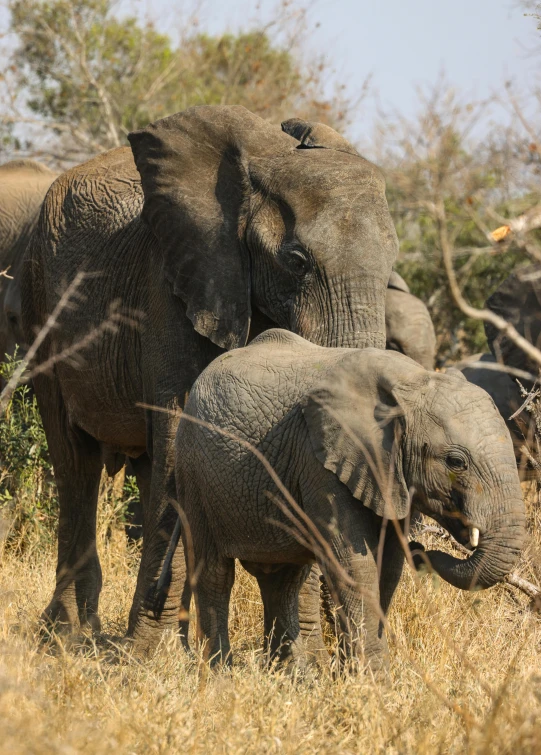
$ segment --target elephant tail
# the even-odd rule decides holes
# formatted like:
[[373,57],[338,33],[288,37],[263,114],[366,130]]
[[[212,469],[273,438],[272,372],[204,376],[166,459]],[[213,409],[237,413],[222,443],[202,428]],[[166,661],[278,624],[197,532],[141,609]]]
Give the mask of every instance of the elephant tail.
[[151,585],[144,599],[144,604],[145,608],[153,613],[155,618],[159,619],[164,608],[172,578],[172,564],[175,552],[181,536],[181,522],[180,517],[177,517],[174,530],[167,551],[158,580]]
[[323,575],[320,575],[320,598],[324,616],[328,624],[336,637],[336,605],[334,601],[330,590],[328,584]]

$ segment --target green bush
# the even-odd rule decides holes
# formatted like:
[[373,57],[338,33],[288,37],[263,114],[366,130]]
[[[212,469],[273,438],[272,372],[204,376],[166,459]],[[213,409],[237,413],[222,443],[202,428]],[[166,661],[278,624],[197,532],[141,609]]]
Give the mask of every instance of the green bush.
[[[32,539],[51,540],[54,535],[58,506],[57,495],[52,467],[49,459],[46,439],[34,394],[28,385],[20,385],[14,392],[4,414],[0,419],[0,521],[3,520],[3,538],[7,546],[24,549]],[[9,379],[18,363],[14,358],[0,365],[0,376],[5,382]]]
[[[48,447],[35,396],[29,385],[20,385],[14,392],[4,414],[0,419],[0,545],[23,552],[33,545],[51,544],[55,540],[58,515],[58,501],[53,469],[48,454]],[[101,508],[100,525],[110,534],[113,528],[123,527],[129,517],[130,505],[140,499],[135,477],[126,475],[120,499],[110,479],[103,477],[100,487],[100,502]],[[9,380],[18,363],[14,358],[0,364],[0,377],[5,381]]]

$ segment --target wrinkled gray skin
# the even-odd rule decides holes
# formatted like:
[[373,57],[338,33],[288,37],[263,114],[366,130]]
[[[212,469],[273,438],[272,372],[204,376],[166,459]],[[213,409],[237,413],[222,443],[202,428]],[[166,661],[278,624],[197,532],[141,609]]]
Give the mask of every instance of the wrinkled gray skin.
[[[408,491],[413,490],[413,506],[445,526],[461,543],[467,542],[471,526],[481,531],[479,545],[465,561],[437,551],[425,553],[436,572],[460,589],[488,588],[502,579],[514,565],[524,541],[524,508],[511,440],[503,421],[486,392],[467,382],[458,371],[446,374],[429,372],[403,355],[374,349],[353,350],[321,348],[281,329],[265,332],[249,346],[216,359],[195,382],[176,436],[176,473],[178,500],[188,519],[190,536],[184,540],[197,574],[196,598],[200,636],[207,642],[206,651],[212,662],[229,661],[228,610],[236,557],[258,580],[264,604],[265,634],[271,656],[306,660],[298,609],[299,590],[315,559],[321,568],[341,610],[339,632],[345,654],[357,656],[363,651],[375,670],[387,664],[387,648],[380,617],[386,614],[402,571],[404,555],[392,522],[383,530],[384,516],[402,521],[411,513]],[[295,538],[293,521],[276,501],[285,499],[247,443],[264,456],[303,511],[295,514],[302,535]],[[330,552],[355,584],[342,582],[325,557],[325,547],[314,547],[304,516],[312,522]],[[189,416],[206,424],[202,426],[189,421]],[[382,567],[378,574],[378,548]]]
[[434,366],[436,353],[436,338],[433,324],[427,308],[421,300],[410,293],[409,288],[403,279],[393,270],[387,288],[385,311],[386,337],[386,349],[400,352],[413,359],[427,369],[432,370]]
[[531,417],[526,411],[522,411],[515,419],[510,419],[522,405],[525,399],[521,394],[516,380],[506,372],[489,368],[498,364],[496,360],[492,354],[479,354],[471,357],[468,361],[472,363],[479,362],[487,366],[486,368],[461,365],[459,368],[469,382],[480,387],[489,394],[506,423],[512,439],[520,477],[526,480],[530,475],[526,458],[521,449],[525,442],[531,442],[534,430],[534,424]]
[[[538,348],[541,348],[541,264],[536,264],[521,269],[509,276],[489,298],[485,306],[512,324],[520,334]],[[526,355],[523,350],[489,323],[485,323],[485,330],[490,349],[493,355],[508,366],[538,375],[539,365]]]
[[[277,324],[325,346],[385,347],[385,292],[397,251],[397,238],[387,205],[382,174],[331,128],[294,119],[277,128],[240,107],[197,107],[169,117],[129,136],[131,147],[113,150],[63,174],[53,185],[46,198],[24,268],[22,294],[25,331],[28,340],[60,300],[60,282],[71,282],[80,270],[90,273],[79,290],[84,298],[62,316],[38,355],[41,362],[66,345],[77,343],[101,324],[116,301],[124,312],[139,312],[141,325],[137,329],[125,322],[85,344],[82,364],[58,360],[49,375],[38,375],[34,385],[47,436],[60,500],[58,563],[55,592],[44,617],[75,627],[85,621],[98,628],[98,600],[101,587],[101,571],[96,548],[96,509],[103,448],[132,457],[144,501],[142,557],[128,629],[141,651],[154,647],[164,626],[176,623],[184,576],[175,573],[160,621],[144,606],[144,598],[159,573],[174,522],[174,438],[180,410],[195,379],[211,360],[228,349],[244,345],[254,333]],[[319,626],[318,590],[307,591],[305,623]],[[140,402],[170,411],[141,408]]]
[[[389,280],[386,295],[385,315],[386,333],[386,349],[398,351],[413,359],[427,369],[434,369],[436,346],[436,339],[433,324],[428,310],[422,301],[409,292],[409,288],[403,278],[393,270]],[[131,512],[130,523],[127,527],[127,535],[132,539],[139,539],[142,535],[142,509],[140,507]],[[314,574],[309,582],[314,593],[318,591],[318,576]]]
[[0,361],[7,355],[12,356],[17,345],[21,346],[24,339],[22,333],[21,320],[20,275],[24,251],[37,222],[42,201],[49,187],[57,175],[45,166],[32,160],[20,159],[0,165],[0,270],[6,270],[11,279],[0,276]]

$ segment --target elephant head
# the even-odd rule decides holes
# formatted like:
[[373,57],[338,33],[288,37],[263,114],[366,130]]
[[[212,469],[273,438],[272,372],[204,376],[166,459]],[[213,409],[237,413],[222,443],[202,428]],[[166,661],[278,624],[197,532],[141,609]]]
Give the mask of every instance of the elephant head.
[[389,282],[386,295],[385,315],[386,333],[386,349],[397,351],[408,356],[428,370],[433,370],[436,352],[436,337],[433,324],[428,309],[420,299],[410,293],[409,289],[401,277],[394,272]]
[[408,513],[411,499],[414,506],[443,525],[462,543],[470,542],[474,550],[469,559],[461,560],[439,551],[426,552],[432,566],[446,581],[462,589],[485,588],[494,585],[508,573],[522,548],[524,537],[524,508],[511,439],[502,419],[488,395],[468,382],[457,370],[445,374],[428,372],[404,356],[370,349],[346,356],[307,400],[304,413],[315,454],[326,468],[334,472],[353,494],[380,517],[403,519]]
[[[541,265],[537,264],[521,269],[509,276],[489,298],[486,303],[486,307],[513,325],[521,335],[538,348],[541,348]],[[536,375],[540,366],[527,356],[523,350],[491,324],[486,322],[485,330],[490,349],[496,358],[511,367],[523,370]]]
[[296,120],[284,122],[282,131],[241,107],[206,107],[202,105],[164,119],[128,136],[145,193],[143,215],[160,244],[165,276],[170,280],[196,330],[226,350],[246,343],[253,311],[262,314],[272,323],[295,332],[316,343],[326,345],[385,347],[384,303],[386,286],[397,251],[397,238],[385,198],[385,184],[381,173],[331,128]]

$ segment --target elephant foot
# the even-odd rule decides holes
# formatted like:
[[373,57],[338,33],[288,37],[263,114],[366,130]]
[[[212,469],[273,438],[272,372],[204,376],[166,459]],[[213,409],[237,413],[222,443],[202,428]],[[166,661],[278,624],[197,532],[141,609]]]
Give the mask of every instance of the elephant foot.
[[287,677],[298,679],[304,679],[307,675],[310,668],[314,668],[308,661],[305,655],[304,657],[291,658],[284,660],[276,661],[270,668],[282,673]]
[[327,648],[323,640],[320,627],[313,631],[304,632],[301,628],[301,634],[303,639],[306,662],[311,666],[324,667],[328,666],[330,662],[330,656]]
[[390,681],[388,656],[382,655],[372,655],[370,656],[362,655],[360,656],[350,656],[333,659],[331,666],[333,677],[336,679],[345,676],[357,676],[364,675],[371,678],[376,682],[385,684]]
[[185,650],[189,649],[187,637],[188,633],[188,621],[179,620],[179,612],[177,607],[172,611],[162,605],[157,607],[161,609],[156,612],[157,605],[151,601],[152,594],[149,590],[147,597],[137,614],[132,611],[126,636],[132,645],[134,654],[140,657],[147,657],[155,651],[166,631],[171,631],[178,635],[180,644]]
[[380,658],[368,659],[368,663],[364,667],[363,671],[364,675],[372,679],[378,686],[391,689],[392,683],[388,658]]
[[264,666],[267,670],[284,672],[287,676],[297,676],[300,674],[304,674],[309,667],[314,665],[309,658],[304,648],[292,648],[290,643],[288,642],[269,650],[271,648],[264,648]]
[[93,611],[84,610],[79,610],[75,599],[70,600],[69,597],[64,595],[60,598],[54,597],[41,615],[41,620],[48,631],[53,631],[60,634],[72,634],[84,630],[89,630],[94,633],[99,633],[101,630],[101,622],[97,613]]
[[147,657],[154,653],[161,639],[165,629],[165,625],[155,617],[151,611],[146,615],[140,615],[134,625],[130,620],[130,625],[126,637],[130,642],[133,649],[133,654],[138,657]]
[[163,586],[157,580],[147,589],[144,599],[139,601],[135,599],[130,614],[127,637],[133,645],[135,653],[140,656],[147,656],[155,651],[165,631],[171,631],[177,634],[181,647],[189,653],[188,631],[189,633],[190,605],[191,593],[187,584],[179,599],[178,591],[173,591],[170,584]]

